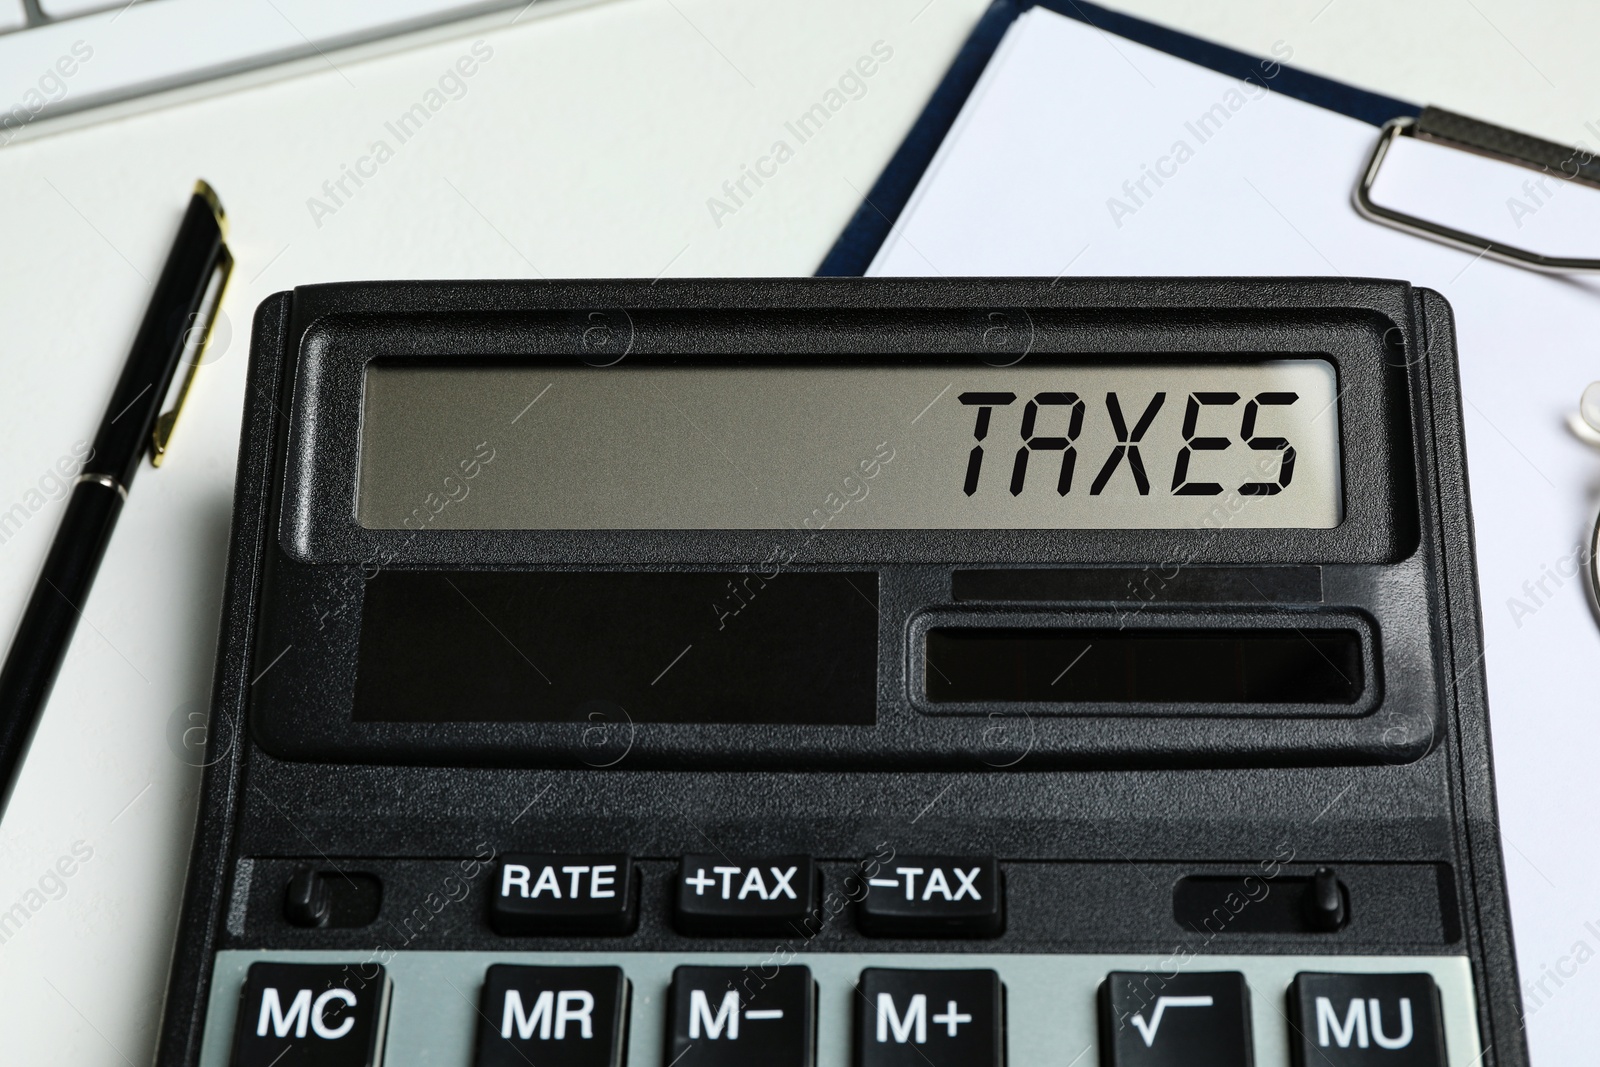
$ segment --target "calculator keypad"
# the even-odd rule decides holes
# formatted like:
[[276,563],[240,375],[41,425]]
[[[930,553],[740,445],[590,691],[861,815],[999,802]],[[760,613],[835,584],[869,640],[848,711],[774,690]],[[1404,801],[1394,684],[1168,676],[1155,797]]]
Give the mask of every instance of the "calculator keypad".
[[229,950],[218,953],[200,1067],[373,1067],[428,1063],[440,1067],[624,1067],[755,1064],[783,1067],[926,1067],[1079,1062],[1114,1067],[1366,1067],[1473,1067],[1479,1054],[1472,976],[1465,957],[1343,957],[1347,972],[1327,972],[1332,957],[1051,955],[987,953],[805,953],[794,956],[759,953],[401,951],[380,967],[353,954]]

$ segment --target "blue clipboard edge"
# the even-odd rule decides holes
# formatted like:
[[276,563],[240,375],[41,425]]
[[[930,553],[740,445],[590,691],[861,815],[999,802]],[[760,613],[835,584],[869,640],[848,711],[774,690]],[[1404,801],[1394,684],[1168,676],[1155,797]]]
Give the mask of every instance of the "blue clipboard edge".
[[995,0],[979,20],[917,120],[816,271],[818,277],[862,276],[889,235],[1009,26],[1028,9],[1039,6],[1100,29],[1233,77],[1250,80],[1285,95],[1380,127],[1391,118],[1420,115],[1421,107],[1284,65],[1269,82],[1260,78],[1261,58],[1081,0]]

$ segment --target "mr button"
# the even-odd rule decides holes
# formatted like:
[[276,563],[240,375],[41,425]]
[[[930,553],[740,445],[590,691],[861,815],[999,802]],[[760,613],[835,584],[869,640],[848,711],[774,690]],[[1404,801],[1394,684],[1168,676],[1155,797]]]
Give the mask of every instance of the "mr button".
[[474,1067],[525,1067],[532,1063],[547,1067],[620,1067],[624,1056],[629,987],[620,967],[549,967],[493,965],[488,970],[482,990]]
[[676,926],[686,934],[781,934],[801,932],[803,922],[816,910],[816,875],[811,857],[800,855],[728,858],[718,855],[685,855],[681,863],[676,890]]
[[1003,924],[1001,885],[997,862],[993,857],[908,856],[892,860],[867,879],[868,891],[858,907],[858,924],[862,932],[871,936],[994,936],[1001,932]]
[[912,970],[869,968],[862,972],[856,1000],[855,1067],[1002,1067],[1005,1061],[1004,987],[994,970]]
[[1253,1062],[1248,985],[1239,972],[1192,973],[1111,972],[1099,990],[1101,1062],[1106,1067],[1249,1067]]
[[755,1063],[766,1067],[813,1067],[816,1056],[816,985],[807,966],[762,967],[710,967],[682,966],[675,969],[670,992],[668,1043],[664,1063],[700,1067],[744,1067]]
[[627,855],[508,854],[499,861],[490,890],[490,923],[502,935],[544,934],[559,935],[604,934],[627,934],[633,929],[637,917],[633,865]]
[[1297,1067],[1445,1067],[1446,1057],[1438,990],[1431,976],[1425,973],[1393,974],[1302,973],[1296,976],[1289,993],[1292,1057]]
[[317,965],[253,963],[246,974],[236,1023],[232,1067],[370,1067],[380,1060],[391,984],[382,967],[373,964]]

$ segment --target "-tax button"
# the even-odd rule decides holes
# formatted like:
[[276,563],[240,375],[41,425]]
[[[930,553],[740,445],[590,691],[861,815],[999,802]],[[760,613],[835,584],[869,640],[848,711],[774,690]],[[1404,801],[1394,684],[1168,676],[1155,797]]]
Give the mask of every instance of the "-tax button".
[[1002,885],[996,860],[992,857],[907,856],[881,864],[866,875],[867,891],[858,908],[858,926],[865,935],[898,937],[993,936],[1001,932],[1003,925]]
[[1296,1067],[1445,1067],[1446,1057],[1438,990],[1432,977],[1425,973],[1376,974],[1303,973],[1297,975],[1289,991],[1292,1060]]
[[633,929],[637,918],[633,863],[627,855],[529,854],[507,854],[498,862],[490,888],[490,923],[502,935],[548,935],[627,934]]
[[375,964],[291,964],[260,962],[251,964],[241,993],[231,1067],[372,1067],[381,1060],[390,989],[385,969]]

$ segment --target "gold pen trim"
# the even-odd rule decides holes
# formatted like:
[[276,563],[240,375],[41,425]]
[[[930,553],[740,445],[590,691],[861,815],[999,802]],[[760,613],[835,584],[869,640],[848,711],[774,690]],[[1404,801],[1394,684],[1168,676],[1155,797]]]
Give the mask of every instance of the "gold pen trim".
[[[233,257],[224,242],[220,250],[220,257],[194,318],[185,331],[185,351],[179,360],[185,367],[172,408],[158,415],[152,431],[150,458],[151,465],[158,468],[162,465],[176,426],[211,338],[212,329],[233,264]],[[227,228],[225,213],[217,194],[207,182],[198,179],[193,193],[206,201],[215,218],[221,235],[225,241]]]

